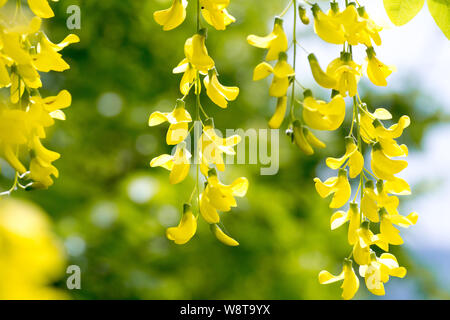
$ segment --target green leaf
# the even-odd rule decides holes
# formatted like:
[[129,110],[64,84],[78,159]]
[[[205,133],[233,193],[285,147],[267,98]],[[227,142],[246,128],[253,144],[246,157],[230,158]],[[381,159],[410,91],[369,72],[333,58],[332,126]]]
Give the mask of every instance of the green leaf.
[[[383,0],[384,6],[387,13],[390,19],[395,25],[400,26],[405,24],[415,17],[422,8],[424,4],[425,0]],[[448,2],[448,0],[441,0],[443,3],[444,1]]]
[[450,40],[450,0],[428,0],[428,7],[430,12],[436,23],[448,39]]

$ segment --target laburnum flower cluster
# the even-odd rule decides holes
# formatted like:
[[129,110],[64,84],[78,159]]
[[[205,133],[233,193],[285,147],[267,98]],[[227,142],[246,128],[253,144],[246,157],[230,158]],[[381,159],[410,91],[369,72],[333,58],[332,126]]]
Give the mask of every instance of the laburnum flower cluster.
[[[180,91],[183,96],[177,100],[175,107],[171,112],[152,112],[149,121],[149,126],[155,126],[168,121],[169,125],[166,137],[166,143],[170,146],[175,146],[174,154],[163,154],[151,160],[150,167],[162,167],[170,171],[169,180],[171,184],[181,183],[189,175],[191,164],[196,164],[196,185],[193,191],[189,202],[184,204],[182,216],[178,226],[166,229],[166,237],[178,244],[185,244],[195,235],[197,228],[197,221],[200,214],[209,225],[212,232],[220,242],[230,246],[237,246],[239,243],[224,232],[221,226],[220,213],[230,212],[231,208],[237,206],[236,197],[244,197],[248,188],[248,180],[242,176],[229,185],[223,184],[219,179],[217,171],[225,171],[224,155],[235,155],[234,147],[242,140],[238,135],[222,138],[214,127],[214,121],[207,114],[201,103],[202,79],[206,94],[212,102],[221,108],[228,108],[228,101],[234,101],[239,93],[239,88],[224,86],[219,81],[219,75],[215,66],[215,61],[210,57],[205,43],[207,35],[206,28],[201,28],[200,17],[200,12],[206,22],[218,30],[223,30],[235,20],[228,12],[229,0],[197,0],[197,32],[184,43],[184,58],[172,71],[176,74],[183,74],[180,84]],[[174,0],[171,7],[154,13],[154,18],[157,23],[163,26],[163,30],[171,30],[182,24],[186,17],[187,0]],[[195,126],[195,122],[200,124],[199,142],[194,156],[188,151],[186,141]],[[194,123],[185,101],[192,89],[195,95],[195,106],[196,118]],[[199,214],[194,214],[192,203],[195,194]],[[205,183],[203,190],[201,185],[202,175]]]
[[[55,96],[45,97],[40,96],[39,89],[43,86],[40,73],[46,73],[52,71],[61,72],[71,68],[59,52],[68,45],[80,41],[76,35],[70,34],[61,42],[57,44],[51,42],[41,28],[42,18],[49,18],[55,15],[46,0],[34,1],[28,0],[30,8],[35,15],[32,19],[28,19],[22,14],[20,5],[17,8],[16,15],[7,21],[0,20],[0,88],[8,90],[9,94],[0,99],[0,154],[16,172],[14,184],[10,190],[1,194],[8,194],[20,187],[27,190],[39,188],[47,188],[53,184],[53,177],[58,177],[58,170],[52,163],[59,158],[59,154],[46,148],[42,142],[46,135],[46,129],[54,124],[56,120],[65,120],[65,113],[61,110],[71,106],[71,94],[64,89]],[[7,1],[0,1],[0,7],[4,6]],[[23,186],[22,181],[28,183]]]
[[[342,53],[323,70],[314,54],[309,54],[308,58],[313,77],[320,86],[331,90],[331,100],[327,102],[315,99],[310,89],[303,90],[303,101],[295,100],[295,85],[303,87],[295,78],[295,67],[296,45],[301,46],[296,39],[297,9],[301,20],[305,25],[310,21],[303,6],[296,7],[297,1],[292,0],[281,16],[294,6],[293,41],[294,60],[293,69],[286,61],[286,51],[289,47],[280,18],[276,18],[273,32],[265,37],[248,36],[248,42],[257,47],[269,49],[266,61],[279,59],[274,68],[265,61],[255,68],[254,79],[259,80],[273,73],[274,77],[269,94],[278,98],[275,114],[269,122],[270,128],[279,128],[285,116],[288,86],[292,84],[290,123],[287,132],[303,152],[309,155],[314,153],[314,147],[324,148],[325,144],[314,136],[310,129],[331,131],[339,128],[344,121],[346,109],[345,97],[352,99],[352,121],[350,131],[345,140],[345,153],[341,158],[326,158],[327,167],[337,171],[337,175],[324,181],[318,178],[314,179],[316,190],[323,199],[332,196],[329,208],[340,209],[331,216],[331,230],[337,229],[348,222],[348,241],[352,248],[350,255],[344,260],[342,272],[337,277],[326,271],[319,272],[319,283],[326,284],[342,280],[343,299],[352,299],[359,288],[359,277],[354,273],[353,263],[359,264],[359,275],[364,278],[368,290],[376,295],[385,295],[384,285],[390,276],[401,277],[406,276],[406,269],[399,266],[396,257],[389,252],[389,245],[402,245],[403,241],[396,226],[406,228],[416,223],[418,215],[414,212],[406,216],[399,214],[399,195],[407,195],[411,193],[408,183],[397,175],[407,167],[407,161],[396,158],[408,156],[408,147],[396,141],[410,124],[409,116],[402,116],[397,123],[387,126],[384,122],[392,119],[391,113],[382,107],[372,111],[359,97],[358,84],[364,73],[375,86],[387,86],[387,78],[396,68],[383,64],[377,57],[374,47],[381,45],[380,27],[371,19],[363,7],[346,1],[342,11],[336,1],[330,2],[330,8],[325,14],[317,4],[311,5],[315,33],[326,42],[342,46]],[[353,52],[356,46],[365,46],[367,58],[363,66],[353,60]],[[295,115],[296,102],[302,106],[302,119],[297,119]],[[358,187],[352,198],[352,179]],[[370,149],[370,159],[365,161],[364,155]],[[366,161],[370,161],[370,168],[365,167]],[[348,204],[348,211],[342,208]],[[358,194],[361,200],[357,202]]]

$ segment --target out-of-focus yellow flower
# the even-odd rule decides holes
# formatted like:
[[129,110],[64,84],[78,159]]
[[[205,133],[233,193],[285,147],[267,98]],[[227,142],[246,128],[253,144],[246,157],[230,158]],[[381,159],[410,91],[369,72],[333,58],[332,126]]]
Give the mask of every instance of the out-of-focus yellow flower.
[[226,212],[230,211],[232,207],[236,207],[237,205],[235,197],[244,197],[248,189],[248,180],[243,177],[237,179],[230,185],[225,185],[220,182],[217,176],[215,169],[211,169],[208,173],[208,182],[204,191],[202,192],[200,202],[200,212],[206,221],[211,224],[218,223],[220,220],[219,215],[217,211]]
[[186,17],[186,8],[188,3],[187,0],[174,0],[171,7],[167,9],[154,12],[153,16],[155,21],[160,25],[163,26],[163,30],[167,31],[173,29],[177,27],[183,23]]
[[354,295],[355,295],[359,288],[359,280],[354,271],[352,265],[352,261],[348,259],[344,259],[343,271],[339,275],[335,276],[328,272],[329,271],[324,270],[319,273],[319,284],[328,284],[343,280],[343,283],[341,287],[343,290],[342,297],[346,300],[352,299]]
[[225,138],[219,137],[215,131],[214,127],[212,123],[207,123],[204,128],[199,144],[201,161],[200,168],[202,173],[206,176],[208,175],[209,165],[214,163],[219,171],[225,171],[225,165],[223,159],[223,153],[234,156],[235,152],[233,147],[241,141],[241,137],[239,135],[235,135]]
[[304,91],[303,112],[303,118],[306,124],[310,127],[317,130],[327,130],[331,131],[339,128],[343,122],[345,117],[345,101],[340,94],[335,95],[329,103],[324,102],[326,101],[317,100],[312,96],[312,92],[309,90]]
[[372,83],[378,86],[387,86],[386,78],[393,72],[397,69],[393,66],[388,66],[383,63],[377,58],[373,47],[370,47],[366,50],[367,54],[367,74]]
[[51,283],[57,280],[63,275],[65,260],[62,247],[50,230],[50,222],[44,213],[34,205],[14,200],[1,200],[0,205],[0,254],[0,299],[64,299],[68,298],[63,292],[51,287]]
[[189,113],[185,108],[185,103],[183,100],[179,99],[173,111],[168,113],[164,113],[157,111],[153,112],[150,116],[149,121],[149,126],[155,126],[165,122],[169,122],[170,124],[166,137],[166,143],[169,145],[174,145],[178,144],[183,141],[187,137],[188,133],[188,123],[192,121],[192,119]]
[[336,79],[336,86],[333,88],[336,90],[345,98],[347,94],[351,97],[355,96],[357,92],[357,85],[361,76],[362,76],[361,69],[361,65],[356,64],[351,58],[351,54],[347,52],[341,52],[341,57],[334,60],[328,65],[326,72],[329,76]]
[[217,73],[214,69],[210,69],[208,75],[204,79],[204,83],[207,93],[208,97],[217,105],[222,108],[227,108],[228,104],[228,101],[232,101],[236,99],[239,93],[239,87],[229,87],[221,85],[218,80]]
[[169,180],[171,184],[177,184],[181,182],[186,178],[189,173],[190,167],[190,161],[191,155],[187,149],[186,151],[186,145],[184,141],[177,145],[176,150],[174,155],[163,154],[151,160],[150,165],[152,167],[156,167],[160,166],[170,171]]
[[385,295],[384,284],[389,281],[389,276],[393,276],[397,277],[402,278],[406,275],[406,270],[404,267],[400,267],[394,255],[388,253],[384,253],[378,258],[374,252],[372,252],[370,258],[370,263],[366,265],[361,265],[359,270],[360,275],[365,278],[366,287],[367,287],[369,291],[376,295]]
[[327,198],[330,194],[334,194],[332,200],[330,204],[330,208],[339,208],[345,205],[345,203],[349,200],[351,193],[351,187],[348,180],[347,174],[347,170],[343,169],[340,169],[337,177],[332,177],[323,182],[318,178],[314,179],[316,189],[318,193],[322,198]]
[[253,78],[255,81],[263,79],[273,73],[274,75],[269,91],[269,94],[274,97],[281,97],[286,96],[290,83],[290,77],[295,76],[295,72],[287,61],[287,56],[285,52],[281,52],[279,55],[279,59],[274,68],[266,62],[261,63],[255,68]]
[[210,227],[211,230],[218,240],[226,245],[231,246],[238,246],[239,244],[236,240],[232,238],[223,232],[221,228],[216,224],[211,224]]
[[167,238],[177,244],[181,245],[186,243],[195,235],[197,228],[197,219],[192,212],[190,204],[184,204],[183,210],[183,214],[178,226],[176,227],[172,227],[167,229],[166,234]]
[[205,44],[206,36],[206,29],[202,29],[192,37],[186,40],[184,47],[185,56],[190,64],[196,69],[201,72],[205,74],[211,69],[213,68],[215,64],[213,60],[209,55]]
[[236,21],[234,17],[228,13],[227,8],[231,0],[200,0],[201,10],[203,16],[207,23],[211,25],[218,30],[225,30],[228,25]]
[[328,167],[335,170],[341,168],[348,159],[346,166],[348,166],[350,170],[349,173],[350,178],[354,178],[360,174],[364,166],[364,159],[362,155],[359,151],[357,146],[354,141],[352,137],[346,137],[345,140],[346,147],[346,151],[344,155],[340,158],[334,158],[330,157],[326,159],[326,163]]
[[260,48],[269,49],[266,57],[266,61],[270,61],[278,59],[280,53],[285,52],[288,48],[288,41],[285,33],[283,29],[283,20],[279,18],[275,18],[275,21],[273,31],[268,35],[264,37],[260,37],[255,35],[249,35],[247,38],[248,43],[253,46]]

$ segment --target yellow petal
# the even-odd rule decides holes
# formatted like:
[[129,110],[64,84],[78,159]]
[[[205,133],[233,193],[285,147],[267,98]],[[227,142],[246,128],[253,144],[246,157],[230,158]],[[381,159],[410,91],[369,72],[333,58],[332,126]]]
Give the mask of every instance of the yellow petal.
[[255,67],[253,75],[253,80],[256,81],[263,79],[267,77],[271,74],[273,73],[273,67],[269,64],[266,62],[262,62]]
[[224,244],[230,246],[238,246],[239,244],[238,242],[226,234],[221,230],[217,224],[211,224],[211,227],[210,225],[211,230],[218,240]]
[[278,98],[276,107],[275,112],[269,121],[268,126],[272,129],[279,129],[284,119],[286,111],[287,105],[287,96],[283,96],[285,97]]
[[48,0],[28,0],[28,4],[33,13],[42,18],[50,18],[54,16],[54,13],[48,3]]
[[188,242],[195,234],[197,229],[197,219],[193,214],[190,205],[185,205],[183,215],[179,224],[177,227],[167,228],[166,235],[169,240],[173,240],[177,244],[184,244]]
[[163,30],[167,31],[173,29],[177,27],[184,22],[186,16],[186,12],[187,0],[174,0],[172,6],[167,9],[154,12],[154,18],[157,23],[163,26]]
[[180,122],[182,123],[172,124],[170,125],[166,136],[166,143],[169,145],[175,145],[185,140],[189,133],[188,130],[188,123],[186,122]]

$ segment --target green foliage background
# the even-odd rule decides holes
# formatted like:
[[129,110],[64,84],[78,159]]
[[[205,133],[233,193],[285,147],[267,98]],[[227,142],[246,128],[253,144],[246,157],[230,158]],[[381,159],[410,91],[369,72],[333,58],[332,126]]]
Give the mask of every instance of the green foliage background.
[[[152,20],[153,11],[167,7],[167,1],[79,1],[54,3],[56,17],[46,23],[50,39],[57,42],[67,34],[65,23],[67,5],[78,4],[82,10],[82,28],[77,32],[82,42],[68,48],[63,52],[72,69],[62,74],[51,74],[45,78],[47,94],[53,94],[64,88],[70,90],[74,99],[72,107],[67,111],[67,121],[58,123],[46,145],[63,154],[57,165],[62,175],[49,190],[18,194],[39,204],[52,216],[56,233],[67,242],[69,264],[78,264],[82,270],[82,290],[70,292],[75,299],[328,299],[340,298],[339,285],[319,286],[316,275],[323,268],[335,273],[340,272],[342,259],[350,253],[344,228],[333,232],[329,230],[330,208],[316,194],[312,180],[326,156],[335,155],[343,151],[343,140],[350,118],[341,131],[327,136],[328,149],[311,157],[304,156],[281,134],[280,170],[277,176],[259,176],[259,165],[231,166],[225,176],[226,183],[243,174],[251,180],[248,196],[239,202],[239,207],[222,218],[229,232],[241,242],[238,248],[225,247],[212,236],[206,223],[200,222],[197,235],[185,246],[177,246],[165,238],[165,227],[177,223],[183,201],[188,199],[194,183],[193,178],[178,186],[169,186],[167,172],[162,169],[150,169],[148,164],[152,157],[171,150],[164,143],[165,127],[149,128],[147,124],[148,117],[154,110],[169,111],[180,96],[178,89],[180,77],[171,73],[171,69],[183,58],[183,42],[195,32],[194,5],[189,5],[188,18],[180,28],[166,33]],[[263,52],[246,45],[245,36],[251,33],[263,34],[269,31],[272,17],[282,11],[285,1],[233,0],[230,10],[238,21],[222,33],[209,28],[208,47],[216,62],[224,84],[237,84],[241,89],[241,96],[224,111],[205,99],[203,103],[219,128],[266,128],[266,122],[273,111],[275,101],[267,98],[267,82],[252,83],[252,69],[263,57]],[[396,119],[401,114],[412,114],[416,92],[411,90],[393,95],[369,95],[365,98],[372,106],[389,106]],[[424,297],[441,295],[430,276],[401,249],[395,251],[401,263],[409,268],[408,277],[416,281]],[[438,115],[430,116],[417,112],[415,125],[408,129],[403,141],[413,148],[419,148],[425,128],[439,119]],[[97,109],[100,95],[111,91],[121,97],[123,104],[119,115],[105,118]],[[154,192],[150,200],[143,203],[133,201],[132,186],[139,182]],[[371,297],[362,284],[358,297],[363,298]],[[393,281],[386,287],[395,286],[397,282]],[[64,287],[63,279],[58,285]]]

